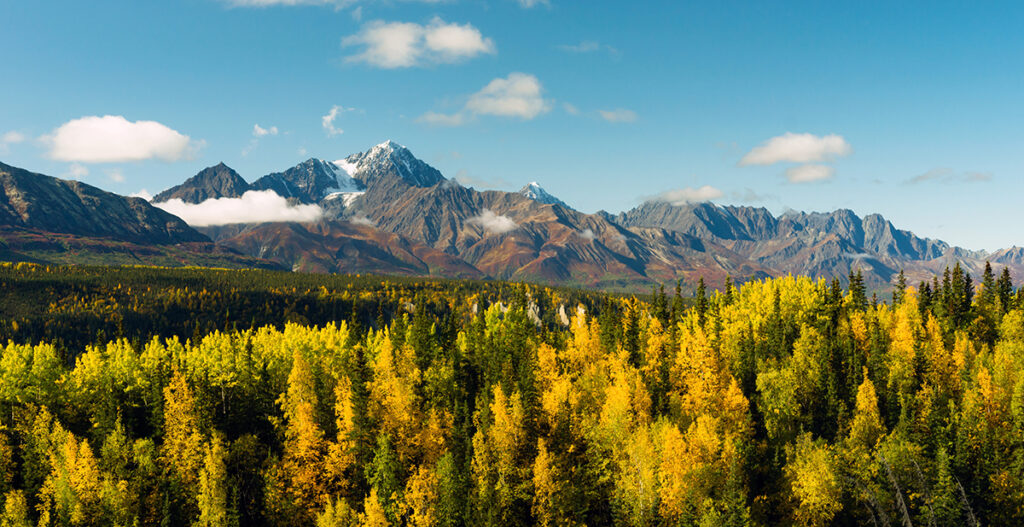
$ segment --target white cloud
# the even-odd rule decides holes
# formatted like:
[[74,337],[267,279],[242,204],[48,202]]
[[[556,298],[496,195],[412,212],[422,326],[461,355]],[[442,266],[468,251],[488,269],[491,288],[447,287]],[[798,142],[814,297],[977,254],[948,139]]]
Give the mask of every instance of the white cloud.
[[480,31],[469,24],[446,23],[437,16],[426,26],[414,23],[374,21],[364,25],[359,33],[343,38],[343,46],[363,46],[363,51],[346,59],[352,62],[362,62],[382,68],[390,69],[456,62],[484,54],[494,54],[496,50],[492,40],[484,37]]
[[270,190],[263,191],[247,191],[239,198],[223,198],[209,199],[198,204],[186,203],[179,199],[173,199],[154,205],[180,218],[191,226],[205,226],[244,223],[283,222],[309,222],[318,220],[323,214],[323,210],[317,204],[290,206],[285,198]]
[[305,156],[308,152],[306,148],[304,147],[300,147],[297,151],[298,154],[301,158],[301,156]]
[[434,125],[449,126],[458,126],[468,123],[480,115],[488,115],[518,118],[524,120],[530,120],[550,110],[552,103],[542,97],[543,88],[539,80],[533,75],[517,72],[513,72],[505,78],[497,78],[488,83],[484,88],[470,96],[463,109],[453,114],[428,112],[419,117],[416,121]]
[[571,115],[575,116],[580,114],[580,110],[574,105],[565,101],[562,105],[565,112]]
[[130,194],[129,193],[129,197],[136,197],[141,198],[147,201],[152,201],[153,197],[152,194],[145,189],[142,189],[137,192]]
[[476,114],[515,117],[528,120],[548,111],[550,107],[550,102],[542,98],[542,85],[535,76],[517,72],[513,72],[508,77],[494,79],[480,91],[472,95],[466,105],[466,109]]
[[599,113],[602,119],[609,122],[616,123],[622,123],[635,122],[638,118],[635,112],[627,109],[619,108],[614,110],[599,110]]
[[531,8],[540,5],[550,5],[548,0],[517,0],[521,7],[526,8]]
[[15,131],[9,131],[4,134],[0,139],[0,143],[9,144],[16,144],[25,141],[26,137],[22,133]]
[[466,220],[467,224],[480,226],[484,230],[493,234],[502,234],[514,230],[519,226],[510,218],[506,216],[497,214],[488,209],[484,209],[480,214]]
[[790,183],[803,183],[828,180],[834,177],[835,169],[830,166],[815,164],[806,164],[786,169],[785,176]]
[[673,205],[680,206],[689,203],[693,203],[711,201],[723,197],[724,193],[720,190],[709,185],[705,185],[698,188],[689,187],[664,191],[656,195],[645,198],[650,201],[654,201],[665,202]]
[[595,239],[595,234],[591,228],[587,228],[577,234],[583,239],[591,241]]
[[827,161],[848,155],[852,152],[852,148],[842,136],[834,134],[818,136],[808,133],[797,134],[787,133],[770,139],[748,152],[739,162],[740,166],[753,165],[769,165],[781,162],[805,163]]
[[175,161],[191,157],[203,144],[160,123],[153,121],[129,121],[122,116],[89,116],[67,122],[41,139],[50,146],[49,156],[55,160],[91,163],[122,162],[156,159]]
[[356,216],[349,219],[350,222],[357,225],[361,225],[366,226],[373,227],[377,226],[375,221],[364,216]]
[[278,134],[278,128],[275,126],[271,126],[267,128],[264,128],[257,124],[254,124],[253,131],[253,136],[258,138],[263,137],[269,135],[273,136]]
[[85,166],[79,163],[74,163],[69,166],[68,171],[65,176],[71,179],[79,180],[89,175],[89,169]]
[[354,111],[354,108],[347,108],[334,104],[327,114],[321,117],[322,125],[329,137],[342,134],[345,130],[334,127],[334,122],[341,113],[348,111]]

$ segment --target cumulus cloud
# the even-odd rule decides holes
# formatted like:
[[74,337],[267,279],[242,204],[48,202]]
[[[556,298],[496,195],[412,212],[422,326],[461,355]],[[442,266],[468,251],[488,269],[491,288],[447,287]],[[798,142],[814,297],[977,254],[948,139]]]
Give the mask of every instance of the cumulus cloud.
[[831,166],[815,164],[807,164],[789,168],[785,172],[785,176],[790,183],[804,183],[827,180],[834,177],[835,169]]
[[323,127],[329,137],[342,134],[345,130],[335,127],[334,122],[341,113],[348,111],[354,111],[354,108],[347,108],[334,104],[327,114],[321,117]]
[[275,126],[271,126],[267,128],[263,128],[258,124],[254,124],[253,131],[253,136],[258,138],[263,137],[269,135],[273,136],[278,134],[278,128]]
[[190,158],[203,144],[158,122],[152,121],[130,121],[122,116],[89,116],[67,122],[42,139],[50,147],[49,156],[55,160],[91,163],[124,162],[154,159],[173,161]]
[[578,233],[579,237],[580,237],[586,240],[591,241],[595,239],[595,234],[592,229],[588,228]]
[[497,78],[488,83],[484,88],[470,96],[463,109],[453,114],[428,112],[419,117],[417,121],[433,125],[448,126],[459,126],[470,122],[480,115],[487,115],[516,118],[523,120],[530,120],[551,110],[551,102],[543,98],[543,88],[539,80],[533,75],[517,72],[513,72],[505,78]]
[[664,191],[656,195],[647,197],[646,200],[664,202],[678,206],[693,203],[711,201],[723,197],[724,193],[721,190],[709,185],[705,185],[698,188],[687,187],[680,189],[675,189]]
[[311,222],[321,218],[323,211],[318,205],[312,204],[290,205],[285,198],[270,190],[263,191],[248,191],[238,198],[223,198],[209,199],[198,204],[186,203],[179,199],[173,199],[154,205],[180,218],[192,226],[206,226],[245,223],[280,222]]
[[480,214],[466,220],[466,224],[476,225],[493,234],[502,234],[514,230],[519,226],[510,218],[506,216],[497,214],[488,209],[484,209]]
[[638,118],[635,112],[627,109],[620,108],[612,110],[599,110],[599,115],[606,121],[614,123],[622,123],[635,122]]
[[753,149],[741,158],[739,164],[743,166],[750,165],[770,165],[781,162],[806,163],[828,161],[851,154],[852,149],[848,142],[841,136],[834,134],[819,136],[808,133],[787,133],[768,140]]
[[550,103],[542,98],[542,85],[535,76],[517,72],[513,72],[508,77],[494,79],[480,91],[471,96],[466,106],[467,110],[477,114],[515,117],[528,120],[550,110]]
[[361,62],[387,69],[423,66],[435,64],[459,62],[482,54],[494,54],[496,49],[492,40],[484,37],[478,29],[469,24],[446,23],[438,16],[425,26],[416,23],[375,21],[365,24],[359,33],[345,37],[341,43],[345,46],[363,46],[362,52],[348,57],[349,62]]

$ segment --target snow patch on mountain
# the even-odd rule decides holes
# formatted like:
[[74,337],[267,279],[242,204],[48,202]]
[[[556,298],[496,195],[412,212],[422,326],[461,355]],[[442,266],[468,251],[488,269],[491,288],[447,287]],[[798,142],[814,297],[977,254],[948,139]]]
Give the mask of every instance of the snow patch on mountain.
[[534,180],[522,188],[518,193],[528,198],[543,204],[560,205],[568,208],[568,205],[558,198],[549,193],[544,189]]

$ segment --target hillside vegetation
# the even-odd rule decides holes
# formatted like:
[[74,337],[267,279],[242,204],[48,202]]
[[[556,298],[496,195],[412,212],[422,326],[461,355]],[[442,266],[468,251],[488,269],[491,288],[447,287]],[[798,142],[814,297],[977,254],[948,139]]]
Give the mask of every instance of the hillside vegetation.
[[[491,282],[390,280],[368,277],[331,277],[252,271],[56,268],[20,264],[1,267],[6,344],[0,363],[0,483],[5,525],[608,525],[1020,525],[1024,518],[1024,309],[1009,277],[986,273],[977,289],[959,267],[925,286],[897,289],[891,303],[872,302],[855,276],[850,288],[797,276],[755,282],[694,298],[692,307],[658,293],[649,301]],[[82,324],[81,335],[52,344],[71,327]]]

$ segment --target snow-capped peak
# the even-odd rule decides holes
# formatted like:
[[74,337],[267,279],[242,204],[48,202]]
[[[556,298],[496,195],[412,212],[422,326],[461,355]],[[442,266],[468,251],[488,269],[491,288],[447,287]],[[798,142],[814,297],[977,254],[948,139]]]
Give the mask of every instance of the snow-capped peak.
[[549,193],[539,185],[536,181],[532,181],[522,188],[518,193],[537,202],[545,204],[556,204],[568,207],[564,202]]
[[416,186],[428,187],[446,180],[437,170],[418,159],[404,146],[392,140],[387,140],[362,153],[353,154],[341,160],[335,161],[336,165],[350,175],[365,182],[369,179],[385,173],[396,174],[404,180]]

